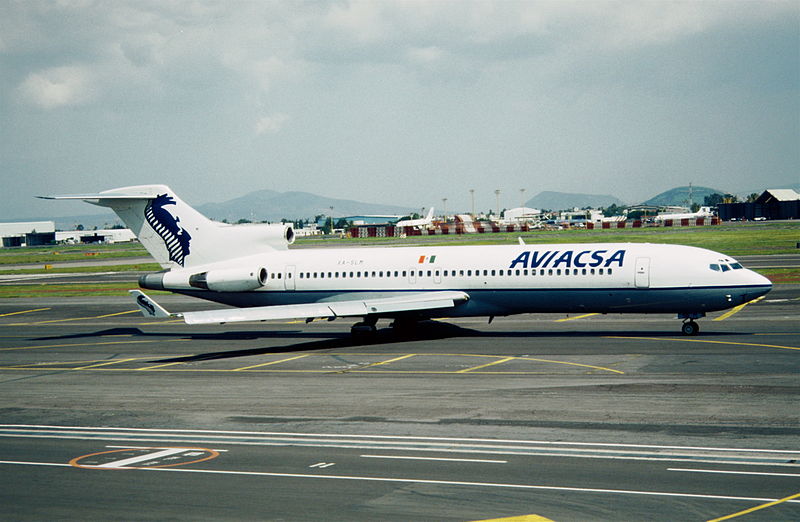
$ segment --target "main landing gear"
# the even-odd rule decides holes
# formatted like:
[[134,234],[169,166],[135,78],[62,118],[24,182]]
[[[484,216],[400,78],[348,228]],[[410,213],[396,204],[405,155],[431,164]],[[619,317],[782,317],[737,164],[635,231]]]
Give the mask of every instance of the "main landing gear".
[[685,335],[692,336],[698,334],[700,329],[698,324],[693,320],[705,317],[705,313],[700,312],[698,313],[686,313],[678,314],[678,319],[685,319],[681,327],[681,332]]
[[375,334],[377,330],[376,325],[378,318],[376,317],[366,316],[364,320],[355,324],[351,328],[351,335],[354,337],[362,337],[369,336]]

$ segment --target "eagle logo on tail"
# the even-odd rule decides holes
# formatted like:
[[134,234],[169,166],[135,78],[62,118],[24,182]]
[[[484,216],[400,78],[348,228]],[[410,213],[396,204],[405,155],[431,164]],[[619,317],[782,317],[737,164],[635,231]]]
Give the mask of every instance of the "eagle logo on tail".
[[190,242],[192,238],[186,230],[179,225],[180,218],[172,215],[164,206],[176,204],[175,199],[167,194],[162,194],[149,201],[146,207],[144,213],[147,222],[166,244],[170,260],[184,267],[185,258],[190,254]]

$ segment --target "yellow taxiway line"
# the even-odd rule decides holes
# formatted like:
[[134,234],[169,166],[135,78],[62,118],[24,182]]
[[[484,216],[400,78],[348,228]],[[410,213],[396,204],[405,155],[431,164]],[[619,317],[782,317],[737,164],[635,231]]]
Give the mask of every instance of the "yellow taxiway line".
[[597,315],[599,315],[599,313],[590,313],[586,314],[580,315],[577,316],[564,318],[553,321],[555,322],[563,322],[575,320],[589,317]]
[[708,522],[718,522],[738,517],[747,514],[779,504],[792,500],[796,498],[800,498],[800,493],[799,493],[786,497],[767,503],[721,517],[709,520]]
[[0,314],[0,317],[4,317],[22,314],[35,312],[42,311],[50,310],[52,308],[38,308],[40,309],[35,309],[19,311],[10,313]]
[[752,301],[739,305],[735,307],[718,317],[712,320],[717,321],[722,321],[728,318],[742,310],[746,306],[757,302],[763,299],[766,296],[761,296]]

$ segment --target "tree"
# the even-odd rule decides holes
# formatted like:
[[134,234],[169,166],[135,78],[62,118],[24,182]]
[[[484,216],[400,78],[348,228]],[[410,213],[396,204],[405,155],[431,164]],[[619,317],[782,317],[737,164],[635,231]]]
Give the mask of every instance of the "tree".
[[704,197],[704,206],[715,207],[724,202],[724,196],[719,193],[714,193]]
[[752,193],[748,195],[746,199],[746,202],[751,203],[755,202],[758,199],[759,195],[758,193]]

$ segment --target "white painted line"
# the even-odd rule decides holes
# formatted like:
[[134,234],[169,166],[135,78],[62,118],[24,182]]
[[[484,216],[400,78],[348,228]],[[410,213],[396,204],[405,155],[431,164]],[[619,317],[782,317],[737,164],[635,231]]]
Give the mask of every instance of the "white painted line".
[[[781,499],[776,498],[746,497],[687,493],[589,488],[502,483],[437,480],[423,479],[355,476],[339,475],[321,475],[244,471],[238,471],[168,468],[132,468],[140,471],[191,473],[286,478],[297,478],[397,483],[448,485],[473,487],[499,488],[576,492],[666,497],[685,498],[694,498],[758,502],[773,502]],[[58,463],[7,461],[0,461],[0,464],[46,466],[73,467],[68,464]],[[786,503],[800,504],[800,499],[787,500]]]
[[496,463],[505,464],[509,462],[506,460],[497,460],[475,459],[449,458],[422,457],[418,456],[373,455],[364,454],[359,457],[368,458],[393,459],[414,460],[446,461],[482,463]]
[[[95,427],[79,427],[69,426],[0,424],[0,430],[7,429],[36,429],[61,430],[65,432],[71,430],[107,432],[119,432],[114,435],[137,433],[162,434],[166,436],[181,434],[207,434],[211,437],[217,437],[219,442],[229,442],[222,438],[228,436],[250,436],[254,435],[264,437],[299,437],[368,439],[409,440],[503,444],[508,443],[530,445],[577,446],[623,448],[668,449],[683,450],[700,450],[730,452],[791,453],[800,453],[796,450],[786,449],[782,450],[745,448],[722,448],[718,447],[651,445],[629,444],[598,442],[572,442],[510,439],[495,439],[403,436],[385,435],[337,434],[282,432],[225,431],[215,430],[195,430]],[[31,435],[12,433],[0,433],[0,435],[24,437],[30,437]]]
[[162,451],[140,455],[138,456],[111,462],[91,467],[104,468],[120,468],[141,462],[157,459],[188,451],[188,448],[170,448]]
[[[152,450],[159,449],[167,449],[173,447],[161,446],[155,446],[157,447],[149,446],[124,446],[110,445],[106,445],[105,448],[120,449],[154,449]],[[227,452],[230,450],[224,449],[212,449],[213,451],[220,452]],[[195,450],[199,448],[191,448],[187,447],[186,450]]]
[[681,468],[666,468],[670,471],[704,473],[727,474],[752,475],[761,476],[791,477],[800,477],[800,474],[792,473],[755,472],[744,471],[724,470],[709,470],[703,469]]

